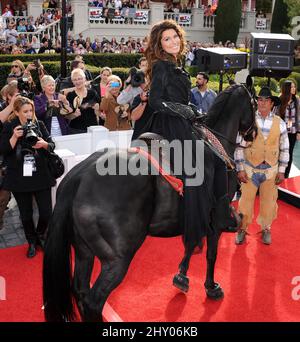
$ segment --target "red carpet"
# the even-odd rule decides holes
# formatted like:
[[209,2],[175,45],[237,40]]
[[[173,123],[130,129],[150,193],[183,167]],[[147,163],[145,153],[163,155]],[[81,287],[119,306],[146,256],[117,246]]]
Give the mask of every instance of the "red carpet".
[[0,300],[0,322],[40,322],[44,321],[42,306],[42,276],[41,272],[42,266],[42,252],[38,251],[36,258],[30,259],[26,258],[27,245],[5,249],[0,249],[0,276],[5,279],[6,287],[6,300]]
[[[184,295],[172,286],[172,279],[177,270],[183,251],[180,238],[165,239],[148,238],[133,260],[125,280],[110,296],[108,302],[117,314],[125,321],[276,321],[299,321],[300,300],[293,300],[292,291],[297,286],[292,284],[292,279],[300,275],[300,256],[299,252],[300,238],[300,211],[280,201],[279,216],[273,226],[272,235],[273,242],[271,246],[262,245],[259,235],[255,235],[259,228],[255,223],[250,228],[251,236],[247,237],[246,244],[239,246],[234,245],[234,234],[223,234],[219,246],[219,256],[216,268],[216,281],[220,282],[225,292],[225,299],[215,302],[206,299],[203,285],[205,276],[205,253],[193,256],[189,272],[190,280],[190,292]],[[5,278],[7,290],[6,300],[0,300],[0,321],[42,321],[41,268],[41,253],[31,261],[25,257],[26,246],[0,250],[0,276]],[[295,292],[300,296],[300,290]]]

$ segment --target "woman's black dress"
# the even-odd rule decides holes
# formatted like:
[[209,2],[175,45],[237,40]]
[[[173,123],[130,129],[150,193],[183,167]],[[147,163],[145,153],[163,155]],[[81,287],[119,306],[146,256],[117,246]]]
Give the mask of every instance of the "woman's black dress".
[[[161,135],[170,142],[176,139],[182,142],[186,140],[192,141],[193,150],[184,151],[185,157],[188,152],[190,158],[195,159],[195,144],[196,138],[192,130],[191,122],[180,117],[169,115],[166,111],[163,102],[168,101],[187,105],[189,103],[191,83],[188,74],[181,68],[177,67],[174,63],[167,61],[159,61],[154,64],[152,74],[152,79],[149,98],[149,103],[155,112],[152,121],[150,131]],[[212,174],[207,175],[214,170],[206,170],[204,173],[204,182],[198,186],[187,186],[184,183],[184,194],[181,200],[179,221],[184,228],[185,245],[190,245],[199,244],[201,238],[211,233],[210,220],[209,216],[213,205],[213,198],[212,191],[208,191],[212,188]],[[205,162],[213,166],[213,155],[205,153]],[[177,175],[185,182],[188,177],[183,171],[183,176]]]

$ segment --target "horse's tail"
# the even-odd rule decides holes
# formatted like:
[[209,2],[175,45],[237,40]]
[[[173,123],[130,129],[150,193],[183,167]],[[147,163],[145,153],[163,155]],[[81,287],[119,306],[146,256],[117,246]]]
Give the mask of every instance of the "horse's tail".
[[65,192],[63,197],[58,195],[54,211],[50,222],[47,240],[45,248],[43,267],[43,289],[44,311],[46,321],[71,321],[75,319],[71,286],[72,280],[71,269],[71,238],[73,234],[71,211],[71,206],[74,190],[69,192]]

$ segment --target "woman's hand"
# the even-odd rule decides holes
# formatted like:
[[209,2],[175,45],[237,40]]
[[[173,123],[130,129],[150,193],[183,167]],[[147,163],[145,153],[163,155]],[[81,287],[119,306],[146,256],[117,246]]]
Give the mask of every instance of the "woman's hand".
[[299,141],[300,139],[300,133],[297,133],[296,136],[297,141]]
[[33,146],[31,146],[35,149],[42,149],[40,148],[48,149],[48,144],[43,138],[39,137],[37,143]]
[[49,105],[51,106],[55,106],[53,107],[59,108],[59,100],[49,100]]
[[75,117],[77,117],[81,116],[81,112],[79,108],[78,108],[73,112],[75,113],[73,113]]
[[16,140],[23,136],[24,132],[21,125],[20,125],[16,127],[15,127],[13,131],[13,136]]
[[69,103],[65,95],[61,94],[58,95],[58,100],[65,104],[65,105],[69,105]]

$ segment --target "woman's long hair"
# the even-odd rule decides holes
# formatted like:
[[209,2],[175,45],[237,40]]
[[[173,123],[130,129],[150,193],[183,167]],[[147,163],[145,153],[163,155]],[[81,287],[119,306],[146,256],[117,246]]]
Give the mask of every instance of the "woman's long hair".
[[13,112],[9,115],[8,120],[9,121],[11,121],[17,117],[16,112],[19,112],[22,107],[23,106],[27,104],[31,105],[33,110],[33,114],[32,121],[34,122],[38,121],[37,120],[35,113],[35,109],[33,101],[25,97],[19,96],[15,99],[13,107]]
[[287,80],[283,82],[281,88],[281,93],[280,97],[281,103],[279,110],[279,114],[280,116],[283,120],[285,119],[286,111],[287,108],[290,100],[292,100],[294,103],[297,113],[298,107],[296,96],[295,94],[291,94],[291,87],[294,82],[290,80]]
[[[159,60],[167,61],[171,61],[180,64],[183,59],[184,55],[186,51],[186,43],[184,37],[185,34],[183,29],[173,20],[164,20],[154,25],[151,30],[149,39],[147,47],[144,54],[147,60],[148,65],[146,73],[146,76],[150,83],[152,79],[152,74],[153,64]],[[170,29],[175,30],[178,35],[180,39],[180,50],[176,60],[174,56],[164,51],[162,47],[161,42],[163,32]]]

